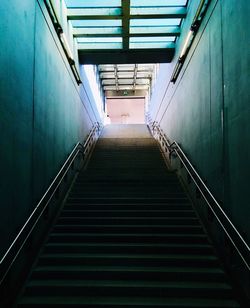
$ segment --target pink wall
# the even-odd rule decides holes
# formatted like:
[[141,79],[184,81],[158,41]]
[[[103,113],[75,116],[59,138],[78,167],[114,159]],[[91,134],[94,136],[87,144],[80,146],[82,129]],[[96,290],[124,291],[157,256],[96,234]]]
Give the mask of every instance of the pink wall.
[[111,125],[112,124],[141,124],[145,123],[145,98],[143,97],[129,97],[123,98],[118,97],[120,98],[108,98],[106,99],[107,107],[107,113],[109,116]]

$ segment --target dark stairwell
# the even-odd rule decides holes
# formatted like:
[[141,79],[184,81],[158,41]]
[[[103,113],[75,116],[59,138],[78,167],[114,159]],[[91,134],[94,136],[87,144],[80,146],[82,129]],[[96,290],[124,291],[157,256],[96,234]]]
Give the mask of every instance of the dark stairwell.
[[207,236],[188,198],[174,173],[168,171],[156,141],[151,136],[146,125],[124,125],[120,126],[106,126],[96,146],[87,168],[81,171],[72,188],[57,221],[48,237],[17,304],[18,307],[125,307],[183,307],[187,308],[198,307],[240,307],[234,296],[234,292]]

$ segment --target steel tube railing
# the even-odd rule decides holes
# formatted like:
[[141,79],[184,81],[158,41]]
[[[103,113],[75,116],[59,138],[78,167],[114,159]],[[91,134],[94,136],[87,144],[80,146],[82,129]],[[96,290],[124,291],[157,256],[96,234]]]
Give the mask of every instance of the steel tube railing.
[[79,154],[82,154],[83,160],[87,160],[86,153],[86,149],[93,147],[95,140],[96,133],[99,134],[101,129],[100,123],[95,123],[83,145],[79,141],[76,145],[56,176],[32,212],[19,232],[5,253],[0,261],[0,287],[4,280],[23,248],[26,243],[30,237],[34,229],[37,225],[52,199],[56,193],[60,185],[64,179],[70,168],[75,161]]
[[199,191],[225,233],[228,238],[234,247],[249,271],[250,271],[250,248],[240,233],[232,222],[227,215],[202,179],[189,160],[177,142],[175,141],[171,143],[162,130],[156,121],[152,121],[149,115],[147,115],[147,120],[152,133],[160,142],[165,151],[166,147],[171,155],[175,154],[176,157],[178,157],[193,181],[193,182]]

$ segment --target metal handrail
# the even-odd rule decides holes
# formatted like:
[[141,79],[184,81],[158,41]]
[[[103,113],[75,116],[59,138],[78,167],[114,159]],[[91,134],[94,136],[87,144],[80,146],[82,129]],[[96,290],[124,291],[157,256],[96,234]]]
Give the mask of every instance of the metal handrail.
[[76,145],[50,185],[38,203],[13,241],[0,261],[0,287],[4,280],[23,248],[43,214],[47,208],[50,202],[56,193],[60,185],[64,179],[68,171],[80,153],[81,155],[82,153],[83,159],[86,159],[85,154],[85,148],[89,146],[90,142],[93,141],[93,137],[96,132],[100,132],[100,127],[99,123],[95,123],[83,146],[79,141]]
[[96,122],[89,134],[85,142],[84,143],[83,148],[84,146],[84,152],[85,154],[87,149],[88,149],[90,142],[94,136],[96,132],[100,132],[101,128],[100,124],[97,122]]
[[[220,225],[235,248],[244,263],[250,272],[250,248],[237,229],[229,218],[204,182],[199,175],[179,145],[176,141],[170,143],[168,139],[161,129],[157,122],[153,122],[149,120],[150,128],[154,135],[156,130],[160,138],[159,138],[164,145],[169,150],[170,154],[175,153],[178,157],[203,197],[210,209],[213,213]],[[147,117],[150,119],[150,116]],[[224,225],[227,224],[227,226]]]

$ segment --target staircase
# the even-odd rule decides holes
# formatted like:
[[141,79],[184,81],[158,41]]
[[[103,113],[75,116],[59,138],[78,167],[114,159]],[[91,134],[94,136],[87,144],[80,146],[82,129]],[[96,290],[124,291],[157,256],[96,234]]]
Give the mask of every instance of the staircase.
[[227,307],[241,307],[233,298],[232,288],[196,215],[175,174],[168,171],[155,140],[151,137],[145,125],[107,126],[97,144],[86,171],[82,170],[73,186],[62,211],[42,251],[23,292],[18,301],[17,307],[98,307],[103,308],[138,307],[142,308],[171,307]]

